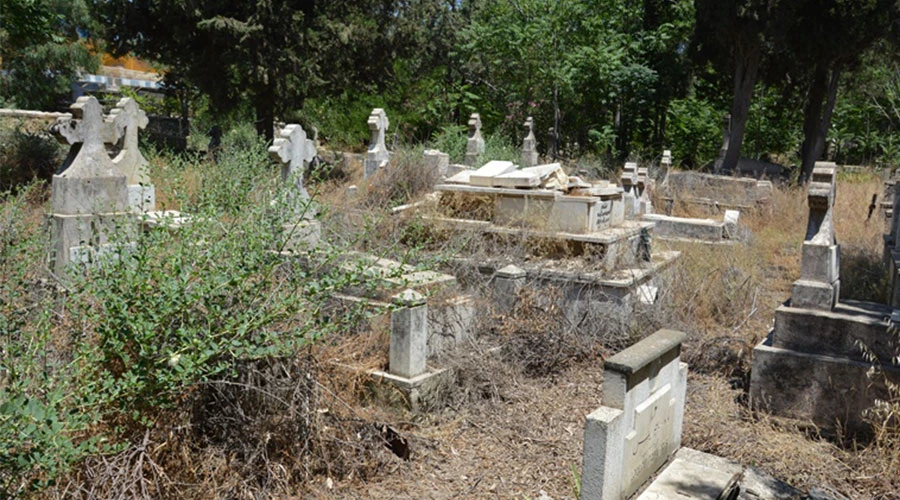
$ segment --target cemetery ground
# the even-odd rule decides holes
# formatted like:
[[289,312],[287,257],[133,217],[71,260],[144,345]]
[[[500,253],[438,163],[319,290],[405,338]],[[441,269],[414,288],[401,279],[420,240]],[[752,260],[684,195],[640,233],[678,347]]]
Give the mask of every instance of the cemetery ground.
[[[682,357],[690,365],[683,444],[758,468],[802,490],[818,487],[854,498],[900,498],[900,434],[896,412],[873,416],[874,437],[864,442],[819,433],[814,426],[779,420],[749,410],[746,399],[752,348],[769,331],[775,308],[787,299],[797,275],[807,211],[804,190],[786,187],[775,189],[773,214],[741,214],[752,235],[748,245],[699,245],[653,242],[682,250],[656,305],[638,306],[626,320],[593,316],[576,325],[525,288],[512,309],[496,311],[480,301],[476,339],[439,359],[440,364],[458,366],[457,379],[440,409],[415,414],[373,398],[365,373],[347,367],[383,368],[387,364],[388,329],[384,316],[337,308],[328,300],[335,291],[369,286],[361,272],[341,270],[336,255],[354,249],[423,267],[461,270],[457,258],[482,259],[489,248],[519,262],[532,259],[521,240],[499,241],[440,233],[414,213],[390,215],[387,208],[421,199],[433,181],[414,168],[422,150],[395,151],[394,168],[363,182],[361,163],[308,183],[320,203],[324,237],[333,247],[305,263],[317,272],[271,257],[274,238],[264,230],[278,169],[268,164],[263,146],[238,135],[228,138],[216,164],[203,157],[185,159],[162,153],[148,154],[159,206],[196,213],[193,227],[178,233],[154,230],[135,254],[138,266],[116,261],[69,283],[47,275],[39,258],[49,187],[37,184],[4,197],[1,211],[0,272],[7,361],[16,383],[36,394],[33,417],[13,429],[26,439],[0,453],[0,483],[7,492],[39,498],[539,498],[542,491],[554,499],[577,498],[585,416],[602,401],[603,359],[664,326],[689,333]],[[841,249],[842,297],[884,302],[885,279],[881,261],[883,223],[877,212],[867,222],[868,200],[883,188],[877,175],[861,174],[839,178],[835,211]],[[220,338],[190,337],[211,324],[225,332]],[[262,332],[297,332],[307,341],[299,342]],[[693,215],[688,207],[676,207],[676,215]],[[358,195],[347,194],[351,183],[359,186]]]

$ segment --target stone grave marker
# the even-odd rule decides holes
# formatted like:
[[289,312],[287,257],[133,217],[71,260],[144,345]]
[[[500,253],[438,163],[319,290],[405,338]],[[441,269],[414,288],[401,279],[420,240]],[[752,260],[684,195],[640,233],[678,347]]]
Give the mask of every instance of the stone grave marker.
[[424,160],[424,166],[428,171],[436,173],[438,178],[446,177],[449,169],[449,154],[440,151],[435,149],[428,149],[423,152]]
[[155,210],[155,189],[150,180],[148,173],[148,163],[140,151],[138,140],[139,131],[145,129],[149,122],[148,117],[133,98],[122,98],[111,111],[109,117],[117,130],[118,134],[124,137],[121,151],[112,161],[126,177],[126,181],[128,185],[128,198],[129,206],[142,213],[149,212]]
[[604,378],[604,405],[587,416],[585,426],[581,500],[623,500],[632,496],[680,448],[688,366],[680,361],[680,349],[686,334],[670,330],[661,330],[606,360]]
[[484,153],[485,145],[481,132],[482,122],[478,113],[473,113],[468,122],[468,131],[467,148],[464,163],[468,166],[473,166],[477,165],[479,157]]
[[128,212],[127,181],[109,157],[105,147],[105,141],[115,142],[116,130],[112,123],[104,119],[102,108],[96,98],[84,95],[71,105],[72,117],[60,118],[50,129],[59,138],[73,145],[62,171],[52,177],[51,212],[48,218],[50,222],[52,250],[50,256],[51,268],[58,274],[62,275],[66,265],[73,261],[89,261],[96,255],[109,252],[101,249],[107,245],[111,233],[127,231],[127,224],[119,224]]
[[506,161],[499,161],[495,160],[487,163],[478,169],[469,174],[469,183],[474,186],[490,187],[494,181],[494,177],[511,172],[515,171],[516,167],[512,162]]
[[289,217],[296,219],[311,219],[316,215],[314,209],[310,204],[310,197],[304,185],[304,171],[308,164],[312,161],[316,154],[316,149],[314,141],[307,138],[307,134],[299,124],[289,124],[282,129],[268,150],[272,158],[281,163],[281,180],[288,186],[286,198],[287,198]]
[[640,195],[638,192],[638,170],[637,163],[633,162],[626,162],[620,182],[624,191],[624,196],[625,215],[626,219],[631,219],[639,217],[640,211],[639,205],[640,201]]
[[522,146],[522,167],[530,167],[537,166],[539,161],[538,152],[536,146],[536,138],[533,131],[533,117],[529,116],[524,123],[525,133]]
[[385,133],[388,129],[390,124],[384,109],[380,108],[375,108],[370,115],[367,122],[372,135],[365,162],[365,178],[373,175],[377,170],[386,166],[389,159],[390,154],[385,144]]
[[834,232],[833,209],[834,204],[836,164],[828,162],[817,162],[814,169],[808,191],[809,216],[806,237],[802,247],[801,266],[801,277],[793,285],[791,300],[792,307],[831,310],[834,306],[839,295],[839,275],[840,255]]

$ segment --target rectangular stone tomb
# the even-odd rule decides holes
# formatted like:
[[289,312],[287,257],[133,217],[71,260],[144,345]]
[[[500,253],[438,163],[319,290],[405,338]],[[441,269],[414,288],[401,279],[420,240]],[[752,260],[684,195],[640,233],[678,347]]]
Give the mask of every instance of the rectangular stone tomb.
[[694,172],[670,172],[662,186],[662,197],[669,204],[678,202],[711,207],[717,209],[731,208],[746,209],[771,208],[774,185],[769,181]]
[[642,220],[653,222],[656,224],[654,228],[654,236],[665,239],[684,239],[717,242],[725,240],[727,236],[725,229],[725,222],[706,219],[675,217],[658,214],[643,214]]
[[[781,306],[776,311],[774,330],[754,350],[750,394],[754,405],[778,415],[810,421],[824,428],[833,428],[838,425],[852,432],[866,432],[870,427],[863,417],[863,412],[875,404],[875,400],[890,397],[884,379],[900,384],[900,367],[891,364],[891,358],[900,348],[897,337],[890,334],[892,308],[875,304],[856,302],[841,302],[831,311]],[[867,361],[863,348],[880,363],[885,374],[870,377],[873,364]]]
[[661,330],[606,360],[604,380],[604,405],[586,417],[585,426],[581,500],[623,500],[635,494],[669,459],[680,448],[686,386],[687,364],[680,362],[680,348],[686,334],[670,330]]
[[453,193],[457,195],[490,196],[495,200],[491,217],[493,224],[515,227],[526,227],[549,231],[558,231],[579,234],[587,234],[608,228],[621,225],[624,220],[624,206],[622,200],[622,192],[615,187],[594,190],[595,195],[579,196],[566,195],[559,191],[546,189],[521,189],[471,186],[460,184],[441,184],[435,187],[436,191],[444,193]]

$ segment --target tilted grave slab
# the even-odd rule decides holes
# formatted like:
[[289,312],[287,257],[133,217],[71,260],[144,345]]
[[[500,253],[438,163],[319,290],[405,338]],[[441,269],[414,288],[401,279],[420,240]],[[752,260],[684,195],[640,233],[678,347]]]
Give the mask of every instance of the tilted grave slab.
[[739,218],[739,211],[727,210],[722,220],[676,217],[659,214],[643,214],[642,220],[655,223],[654,232],[654,237],[680,241],[697,241],[713,243],[735,243],[738,239],[737,222]]

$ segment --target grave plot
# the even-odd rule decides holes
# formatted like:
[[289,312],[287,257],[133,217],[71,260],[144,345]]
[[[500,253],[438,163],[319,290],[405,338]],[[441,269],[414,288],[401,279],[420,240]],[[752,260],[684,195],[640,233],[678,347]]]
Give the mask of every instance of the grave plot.
[[[897,339],[889,333],[899,319],[891,306],[864,302],[839,300],[840,281],[840,251],[834,228],[835,164],[818,162],[814,171],[808,188],[809,208],[808,226],[802,248],[800,280],[794,281],[790,301],[776,310],[774,329],[754,350],[750,395],[754,405],[778,415],[811,421],[830,430],[838,426],[852,432],[865,432],[867,427],[863,412],[877,401],[889,397],[886,381],[900,382],[900,369],[891,363],[892,356],[898,351]],[[878,368],[884,375],[869,377],[870,370]],[[892,275],[896,277],[896,267],[892,267]]]
[[[476,169],[462,170],[435,187],[435,200],[416,206],[434,230],[460,234],[480,235],[486,248],[523,243],[529,256],[515,257],[503,252],[487,252],[475,262],[460,258],[454,260],[455,267],[471,269],[488,278],[511,264],[521,269],[530,282],[561,288],[569,305],[595,303],[598,299],[628,308],[640,293],[654,298],[658,275],[677,258],[678,252],[650,250],[654,222],[638,220],[642,211],[651,210],[645,172],[633,171],[634,182],[625,190],[605,181],[589,183],[567,175],[558,163],[518,169],[512,162],[492,161]],[[501,273],[496,275],[501,282],[504,278]]]
[[671,171],[659,185],[658,196],[663,207],[663,212],[669,215],[681,211],[683,206],[688,210],[697,208],[708,213],[717,214],[729,209],[747,212],[771,213],[774,186],[771,181],[693,172],[679,172]]

